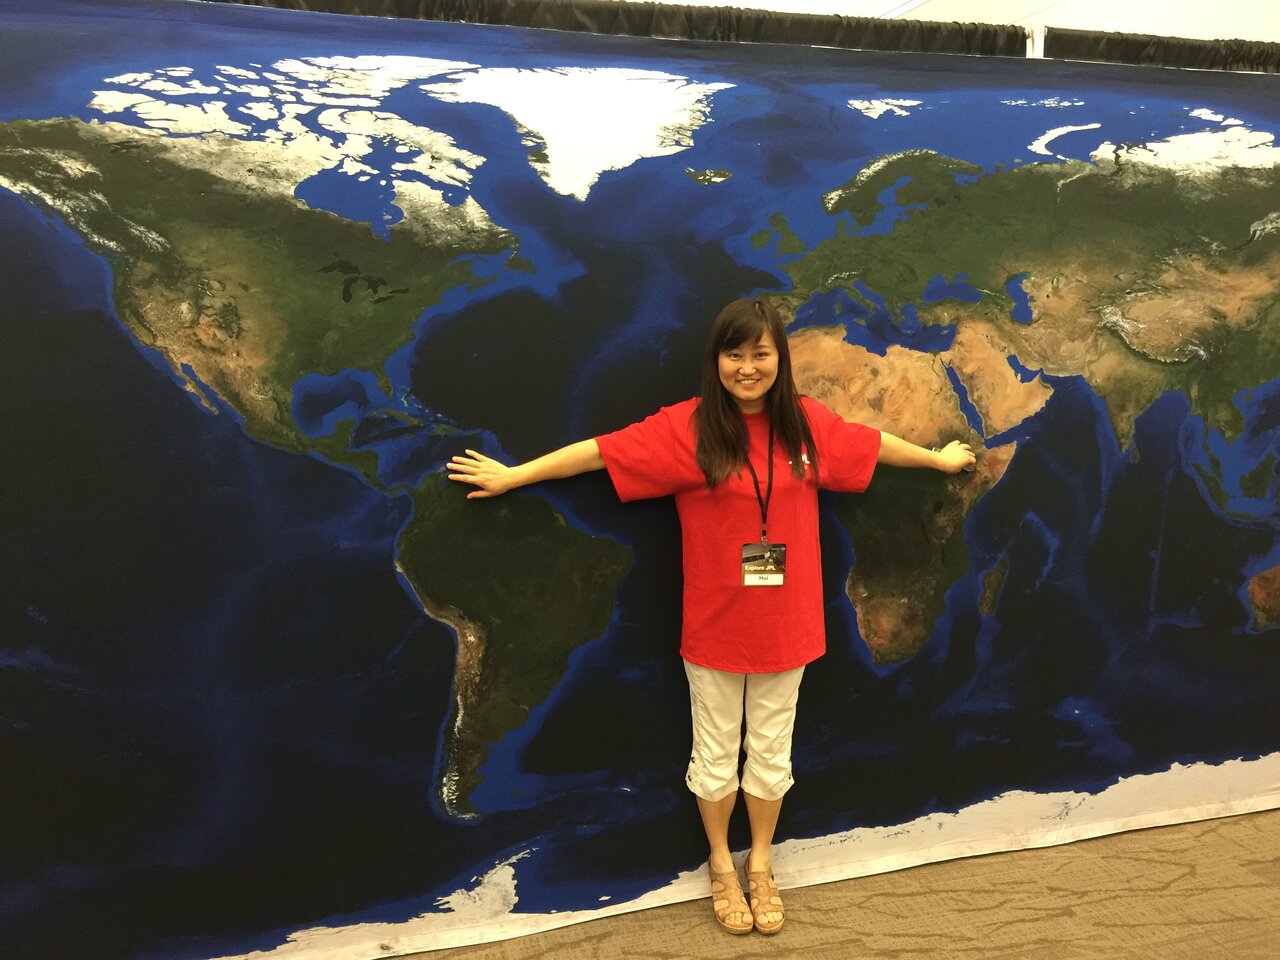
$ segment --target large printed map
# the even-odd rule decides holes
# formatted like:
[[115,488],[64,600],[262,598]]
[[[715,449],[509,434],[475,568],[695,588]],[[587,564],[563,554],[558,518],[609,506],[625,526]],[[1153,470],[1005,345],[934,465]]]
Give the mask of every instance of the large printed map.
[[[6,588],[4,736],[44,790],[107,797],[103,830],[66,839],[67,814],[14,807],[33,823],[27,908],[4,910],[24,938],[67,907],[49,873],[63,859],[98,863],[78,884],[91,902],[116,870],[148,890],[176,868],[197,891],[286,855],[315,895],[267,900],[252,931],[199,910],[176,926],[149,926],[131,900],[114,922],[127,948],[199,934],[239,948],[277,930],[442,891],[518,848],[544,851],[528,875],[545,909],[593,902],[605,877],[631,896],[671,872],[660,847],[619,869],[605,852],[666,831],[679,815],[678,552],[669,505],[619,507],[602,476],[471,503],[440,474],[448,457],[469,447],[511,461],[627,423],[694,392],[705,324],[728,298],[762,291],[785,314],[799,387],[843,415],[932,447],[963,438],[982,453],[971,477],[881,472],[866,496],[823,500],[831,662],[813,679],[794,833],[808,836],[962,807],[1010,789],[1097,788],[1186,759],[1214,762],[1273,751],[1280,596],[1280,125],[1270,78],[1198,78],[1112,69],[763,48],[741,58],[734,48],[235,10],[153,2],[28,6],[0,36],[12,64],[0,100],[0,171],[7,390],[59,388],[17,437],[24,467],[5,472],[6,526],[27,570]],[[337,879],[391,850],[405,861],[374,879]],[[340,840],[332,857],[301,854],[306,833]],[[42,90],[19,77],[40,42]],[[870,797],[847,785],[863,776],[895,785]]]

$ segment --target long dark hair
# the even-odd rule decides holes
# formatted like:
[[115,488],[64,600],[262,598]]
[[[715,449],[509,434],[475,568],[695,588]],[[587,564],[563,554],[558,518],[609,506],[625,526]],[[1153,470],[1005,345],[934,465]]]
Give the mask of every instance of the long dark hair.
[[805,453],[816,477],[817,473],[817,453],[808,423],[800,404],[794,381],[786,332],[778,313],[767,301],[757,298],[735,300],[721,310],[712,324],[703,361],[701,399],[693,417],[697,433],[696,460],[710,488],[739,472],[747,459],[748,437],[746,426],[736,402],[721,383],[719,372],[719,354],[747,343],[758,343],[766,332],[771,336],[779,357],[776,380],[765,396],[765,410],[769,415],[775,436],[787,452],[793,474],[802,480],[806,472]]

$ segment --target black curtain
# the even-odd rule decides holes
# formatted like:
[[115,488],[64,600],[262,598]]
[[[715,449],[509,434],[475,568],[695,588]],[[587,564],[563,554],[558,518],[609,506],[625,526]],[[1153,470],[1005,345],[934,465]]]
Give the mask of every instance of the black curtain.
[[1047,28],[1043,56],[1051,58],[1232,71],[1280,72],[1280,44],[1239,40],[1196,40],[1155,36]]
[[858,49],[1025,57],[1026,33],[1022,27],[780,13],[724,7],[692,7],[674,4],[589,0],[230,0],[252,5],[324,12],[559,29],[607,34],[702,40],[782,43]]
[[[717,41],[762,42],[875,50],[1025,57],[1026,31],[1015,26],[795,14],[721,7],[700,7],[621,0],[206,0],[321,12],[520,26],[609,34]],[[1198,40],[1048,27],[1043,56],[1051,58],[1232,71],[1280,72],[1280,44],[1237,40]]]

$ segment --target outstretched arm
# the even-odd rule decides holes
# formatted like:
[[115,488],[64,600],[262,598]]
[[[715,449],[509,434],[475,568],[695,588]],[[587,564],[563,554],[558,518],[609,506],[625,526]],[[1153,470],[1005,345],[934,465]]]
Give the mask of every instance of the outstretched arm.
[[588,439],[564,447],[531,461],[510,467],[472,450],[466,450],[466,456],[454,456],[449,465],[449,479],[474,485],[477,489],[467,494],[467,499],[493,497],[518,487],[545,480],[564,478],[605,467],[596,439]]
[[892,466],[929,468],[952,474],[957,473],[976,463],[976,457],[969,445],[954,440],[940,450],[931,451],[882,431],[880,451],[876,462]]

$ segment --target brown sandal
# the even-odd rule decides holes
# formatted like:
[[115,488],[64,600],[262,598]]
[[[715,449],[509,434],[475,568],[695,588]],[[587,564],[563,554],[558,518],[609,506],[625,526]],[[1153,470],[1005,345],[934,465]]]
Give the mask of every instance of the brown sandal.
[[[713,913],[721,926],[730,934],[739,935],[750,933],[755,925],[737,874],[735,870],[719,873],[713,871],[708,861],[708,872],[710,876]],[[746,919],[737,924],[730,922],[730,918],[735,912]]]
[[[750,891],[750,903],[755,929],[762,934],[770,935],[779,932],[785,921],[783,905],[771,871],[747,872],[748,883]],[[777,921],[767,922],[761,919],[767,913],[775,913],[779,915]]]

